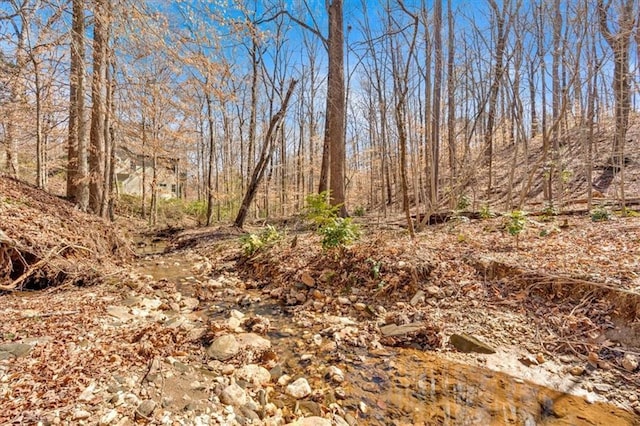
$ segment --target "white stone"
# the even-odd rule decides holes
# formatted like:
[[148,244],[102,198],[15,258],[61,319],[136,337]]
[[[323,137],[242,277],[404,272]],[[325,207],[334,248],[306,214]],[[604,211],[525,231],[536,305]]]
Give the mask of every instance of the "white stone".
[[287,385],[292,379],[292,377],[286,374],[283,374],[278,380],[278,385],[283,386]]
[[245,314],[240,311],[233,309],[230,313],[230,317],[233,318],[240,320],[244,319],[245,315]]
[[74,412],[72,418],[74,420],[83,420],[89,418],[91,415],[91,413],[85,410],[79,409],[75,411]]
[[101,417],[99,421],[99,425],[104,425],[104,426],[112,424],[114,422],[118,415],[118,413],[116,409],[111,409]]
[[290,426],[331,426],[332,424],[330,420],[320,417],[314,416],[312,417],[300,418],[293,422],[286,425]]
[[328,375],[330,379],[337,383],[341,383],[344,381],[345,377],[344,372],[339,368],[335,366],[330,366],[328,370]]
[[309,395],[312,391],[310,386],[308,382],[305,378],[299,378],[293,382],[288,385],[285,390],[286,394],[298,399],[303,398]]
[[268,384],[270,382],[271,378],[270,372],[265,368],[255,364],[248,364],[236,370],[235,374],[237,378],[245,381],[255,386],[259,386]]
[[635,371],[638,367],[639,366],[639,362],[638,357],[632,354],[627,354],[623,357],[622,364],[623,368],[628,371],[631,372]]
[[89,386],[82,391],[78,398],[78,401],[84,402],[88,402],[89,401],[93,398],[93,394],[96,388],[96,383],[92,381]]
[[221,402],[225,404],[240,407],[247,403],[247,395],[245,391],[241,387],[236,384],[231,384],[224,389],[221,394],[220,397]]

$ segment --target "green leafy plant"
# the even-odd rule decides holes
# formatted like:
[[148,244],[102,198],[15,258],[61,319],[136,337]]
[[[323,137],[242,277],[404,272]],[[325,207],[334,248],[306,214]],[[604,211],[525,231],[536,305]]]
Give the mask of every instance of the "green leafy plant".
[[371,258],[367,258],[367,262],[371,264],[371,272],[374,279],[378,279],[380,276],[382,266],[382,262],[381,261],[377,261]]
[[626,207],[614,213],[623,217],[640,217],[640,212],[636,211],[632,209]]
[[267,225],[260,234],[251,233],[241,237],[241,242],[243,251],[246,256],[251,256],[261,250],[272,246],[283,238],[283,237],[273,225]]
[[327,249],[339,247],[343,247],[358,239],[360,234],[358,226],[352,222],[350,218],[342,218],[338,217],[332,219],[331,222],[324,225],[319,229],[319,233],[323,236],[322,245],[323,249]]
[[604,207],[602,206],[598,206],[593,209],[592,209],[590,213],[591,219],[593,222],[608,221],[611,219],[611,212]]
[[558,211],[556,207],[552,204],[547,204],[542,211],[542,213],[541,220],[547,222],[553,219],[553,217],[557,216],[558,215]]
[[479,213],[479,214],[482,219],[489,219],[495,217],[495,213],[492,212],[488,203],[484,203],[481,207]]
[[465,211],[470,207],[471,203],[471,201],[468,195],[464,194],[459,197],[459,198],[456,205],[456,210],[461,211]]
[[200,223],[204,223],[206,220],[207,209],[207,205],[206,201],[202,200],[196,200],[188,203],[185,207],[185,213],[193,217]]
[[507,216],[509,220],[507,224],[507,230],[509,234],[516,237],[516,247],[518,247],[519,239],[519,234],[525,229],[527,221],[525,212],[521,210],[515,210],[510,213]]
[[362,206],[357,206],[354,210],[353,215],[357,217],[361,217],[365,215],[366,211],[366,209]]
[[318,194],[309,194],[305,199],[305,206],[304,211],[306,219],[314,223],[316,226],[321,227],[330,223],[338,217],[338,213],[340,209],[340,205],[333,206],[329,203],[330,191],[324,191]]

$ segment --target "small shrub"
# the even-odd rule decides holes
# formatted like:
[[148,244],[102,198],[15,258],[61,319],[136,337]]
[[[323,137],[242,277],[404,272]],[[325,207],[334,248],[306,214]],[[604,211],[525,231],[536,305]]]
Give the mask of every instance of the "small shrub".
[[598,206],[593,209],[592,209],[590,213],[591,219],[593,222],[608,221],[611,219],[611,214],[609,210],[602,206]]
[[363,206],[359,206],[357,207],[356,207],[353,213],[355,217],[361,217],[365,215],[366,211],[366,210]]
[[629,208],[625,208],[615,212],[617,214],[618,214],[623,217],[640,217],[640,212],[634,210]]
[[178,198],[171,198],[167,199],[158,199],[158,215],[163,218],[167,221],[173,221],[177,222],[181,221],[184,217],[185,213],[185,208],[184,204],[182,200]]
[[190,216],[194,217],[199,223],[203,223],[206,221],[207,207],[207,202],[204,200],[196,200],[189,203],[185,206],[185,213]]
[[480,209],[479,214],[482,219],[489,219],[495,217],[495,213],[492,212],[488,203],[486,203],[482,205]]
[[304,210],[306,219],[312,222],[319,227],[329,224],[338,216],[340,205],[332,206],[329,202],[329,198],[330,194],[329,191],[324,191],[318,194],[309,194],[305,199],[305,206]]
[[542,213],[541,220],[546,222],[550,221],[554,217],[558,215],[558,211],[553,204],[547,204],[543,210],[542,209]]
[[282,236],[274,226],[268,225],[260,234],[248,234],[242,237],[241,238],[242,247],[243,251],[246,256],[251,256],[259,251],[272,246],[283,238]]
[[506,216],[509,218],[509,222],[507,224],[507,230],[509,234],[516,237],[516,247],[520,246],[519,245],[519,234],[525,229],[526,225],[526,213],[520,210],[515,210]]
[[524,229],[526,225],[526,213],[520,210],[515,210],[506,216],[510,217],[507,226],[507,230],[512,236],[516,236],[520,234]]
[[319,233],[323,236],[322,245],[323,249],[327,249],[346,246],[359,238],[359,230],[357,225],[353,224],[350,218],[341,218],[340,217],[332,219],[332,221],[324,225],[319,229]]
[[379,278],[381,273],[382,263],[381,261],[377,261],[371,258],[367,258],[367,262],[371,264],[371,273],[374,279],[378,279]]
[[471,201],[468,195],[464,194],[459,197],[459,198],[456,205],[456,210],[461,211],[466,211],[469,207],[471,205]]

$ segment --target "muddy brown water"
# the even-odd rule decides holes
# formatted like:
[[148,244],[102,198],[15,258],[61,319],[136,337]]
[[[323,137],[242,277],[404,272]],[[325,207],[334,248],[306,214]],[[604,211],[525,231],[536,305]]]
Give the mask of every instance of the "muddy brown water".
[[[342,345],[339,351],[325,351],[309,342],[309,337],[322,331],[322,325],[303,327],[296,323],[287,309],[263,298],[256,292],[248,292],[249,300],[253,297],[256,303],[237,305],[238,296],[229,296],[203,307],[212,320],[224,320],[232,308],[250,315],[260,315],[269,319],[272,330],[268,334],[280,365],[293,378],[306,377],[313,389],[321,390],[322,397],[307,401],[295,401],[284,395],[282,387],[277,386],[270,399],[290,411],[301,409],[303,413],[310,415],[337,402],[357,424],[378,425],[582,425],[640,425],[640,419],[632,413],[616,406],[599,402],[592,403],[583,398],[555,391],[499,372],[446,360],[437,354],[412,349],[392,348],[373,350]],[[162,265],[147,261],[143,270],[158,279],[175,280],[179,290],[187,295],[193,294],[198,283],[189,282],[190,272],[182,266],[188,264],[188,259],[171,257]],[[345,374],[345,381],[339,385],[330,382],[324,375],[325,368],[332,365],[339,367]]]

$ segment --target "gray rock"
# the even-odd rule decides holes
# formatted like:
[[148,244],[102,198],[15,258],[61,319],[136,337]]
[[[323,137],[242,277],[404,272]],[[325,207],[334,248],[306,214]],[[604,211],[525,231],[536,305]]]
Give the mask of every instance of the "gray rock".
[[199,306],[199,300],[195,298],[189,297],[185,297],[181,302],[182,307],[187,311],[192,311]]
[[270,372],[265,368],[255,364],[248,364],[236,370],[235,374],[238,379],[243,380],[256,386],[265,385],[270,382],[271,378]]
[[28,354],[32,349],[33,345],[22,343],[8,343],[6,344],[0,344],[0,359],[19,358],[24,356]]
[[84,420],[90,417],[91,413],[85,410],[81,409],[78,409],[73,412],[72,417],[73,420]]
[[239,345],[240,350],[251,350],[257,352],[263,352],[271,348],[271,343],[269,340],[262,337],[254,333],[241,333],[237,335],[237,341]]
[[339,368],[335,366],[330,366],[328,370],[327,374],[330,379],[336,383],[341,383],[344,381],[345,377],[344,372]]
[[234,335],[227,334],[219,337],[214,340],[207,350],[207,355],[211,358],[221,361],[227,360],[235,356],[239,352],[241,348],[240,344]]
[[358,423],[355,417],[352,415],[348,413],[344,416],[345,421],[351,426],[355,426],[359,424]]
[[419,303],[424,302],[425,298],[425,292],[421,290],[420,290],[416,292],[416,293],[410,301],[410,305],[414,306],[418,304]]
[[282,366],[280,364],[276,364],[270,371],[270,375],[273,381],[274,380],[278,380],[284,373]]
[[493,354],[496,352],[494,348],[480,341],[476,338],[470,335],[464,334],[459,335],[457,334],[452,334],[449,340],[452,345],[457,349],[462,352],[469,353],[471,352],[489,354]]
[[226,387],[222,392],[220,396],[221,403],[238,407],[244,406],[247,403],[248,399],[246,392],[241,387],[234,383]]
[[380,327],[380,330],[383,336],[388,337],[399,336],[408,334],[416,332],[424,328],[424,323],[410,323],[403,325],[390,324]]
[[322,410],[321,406],[317,403],[312,401],[307,401],[303,400],[298,403],[299,408],[303,415],[316,416],[322,416]]
[[432,285],[433,286],[429,286],[425,289],[427,294],[431,297],[436,297],[440,295],[440,289],[438,286]]
[[156,407],[156,402],[152,400],[145,400],[140,404],[136,410],[136,417],[141,417],[145,419],[151,416]]
[[108,306],[107,309],[107,313],[111,316],[116,318],[124,322],[128,321],[134,317],[130,312],[130,308],[123,306]]
[[247,406],[244,406],[240,408],[240,410],[241,414],[247,419],[252,421],[252,424],[257,424],[260,420],[260,416],[252,409]]
[[310,386],[308,382],[305,378],[300,378],[295,381],[286,386],[285,393],[297,399],[303,398],[309,395],[312,391]]

